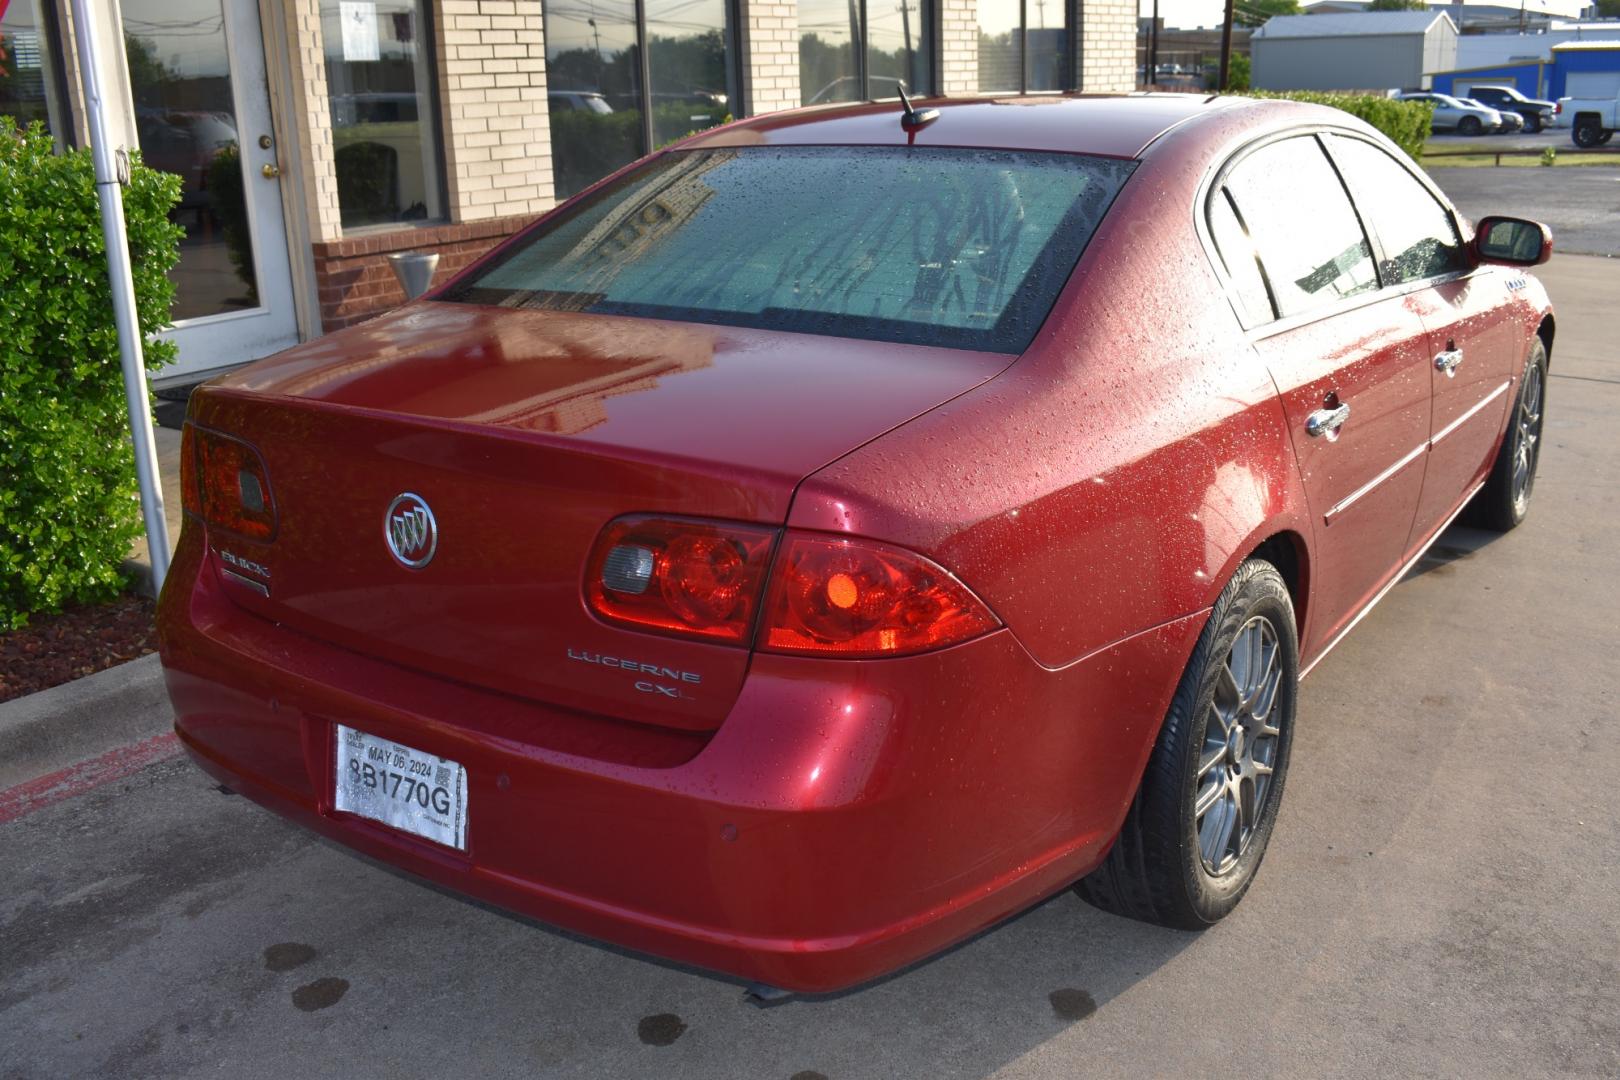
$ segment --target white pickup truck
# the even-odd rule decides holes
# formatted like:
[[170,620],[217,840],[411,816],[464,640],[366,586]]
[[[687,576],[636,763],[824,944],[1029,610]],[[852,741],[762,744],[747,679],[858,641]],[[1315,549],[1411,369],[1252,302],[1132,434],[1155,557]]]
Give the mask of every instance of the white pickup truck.
[[1573,142],[1580,147],[1587,148],[1599,146],[1608,142],[1620,124],[1620,95],[1608,98],[1585,98],[1565,97],[1558,99],[1554,119],[1556,126],[1570,128]]

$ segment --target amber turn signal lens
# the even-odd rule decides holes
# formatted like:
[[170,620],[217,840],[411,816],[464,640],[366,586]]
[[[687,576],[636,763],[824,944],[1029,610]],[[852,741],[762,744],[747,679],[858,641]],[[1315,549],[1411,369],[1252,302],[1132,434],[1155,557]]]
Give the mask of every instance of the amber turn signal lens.
[[218,432],[187,424],[182,463],[183,501],[185,508],[201,517],[207,524],[257,541],[266,542],[273,538],[276,530],[276,513],[266,468],[257,451],[246,443]]
[[925,651],[969,640],[1001,625],[985,605],[947,571],[922,556],[894,547],[864,540],[789,534],[775,565],[759,646],[766,651],[861,657],[897,656]]
[[599,536],[587,564],[585,593],[588,608],[604,621],[633,628],[745,645],[749,642],[776,530],[697,519],[636,516],[614,520]]

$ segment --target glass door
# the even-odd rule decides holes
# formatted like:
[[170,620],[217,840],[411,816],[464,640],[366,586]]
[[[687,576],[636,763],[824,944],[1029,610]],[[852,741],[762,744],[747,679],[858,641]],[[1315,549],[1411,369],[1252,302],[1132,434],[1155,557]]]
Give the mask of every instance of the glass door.
[[171,272],[177,288],[173,327],[163,335],[179,344],[178,362],[158,374],[159,380],[207,372],[267,355],[297,341],[290,269],[257,6],[252,0],[123,0],[124,39],[140,149],[146,165],[181,176],[183,195],[171,218],[184,229],[179,265]]

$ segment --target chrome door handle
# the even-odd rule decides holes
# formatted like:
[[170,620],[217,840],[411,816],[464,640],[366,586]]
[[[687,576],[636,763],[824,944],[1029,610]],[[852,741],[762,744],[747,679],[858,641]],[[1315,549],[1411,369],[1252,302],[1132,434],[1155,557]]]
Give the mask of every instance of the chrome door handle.
[[1435,357],[1435,365],[1437,369],[1443,372],[1449,377],[1454,377],[1456,368],[1460,365],[1463,359],[1462,349],[1451,348],[1441,352]]
[[1351,409],[1346,402],[1331,409],[1319,409],[1308,416],[1305,427],[1310,437],[1333,436],[1348,418]]

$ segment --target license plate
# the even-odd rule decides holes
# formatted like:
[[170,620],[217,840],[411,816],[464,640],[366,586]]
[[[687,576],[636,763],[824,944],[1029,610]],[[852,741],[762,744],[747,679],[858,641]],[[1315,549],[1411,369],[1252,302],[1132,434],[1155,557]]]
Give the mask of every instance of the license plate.
[[382,739],[340,724],[337,728],[335,809],[364,817],[458,850],[466,850],[467,788],[465,768],[458,763],[388,740]]

